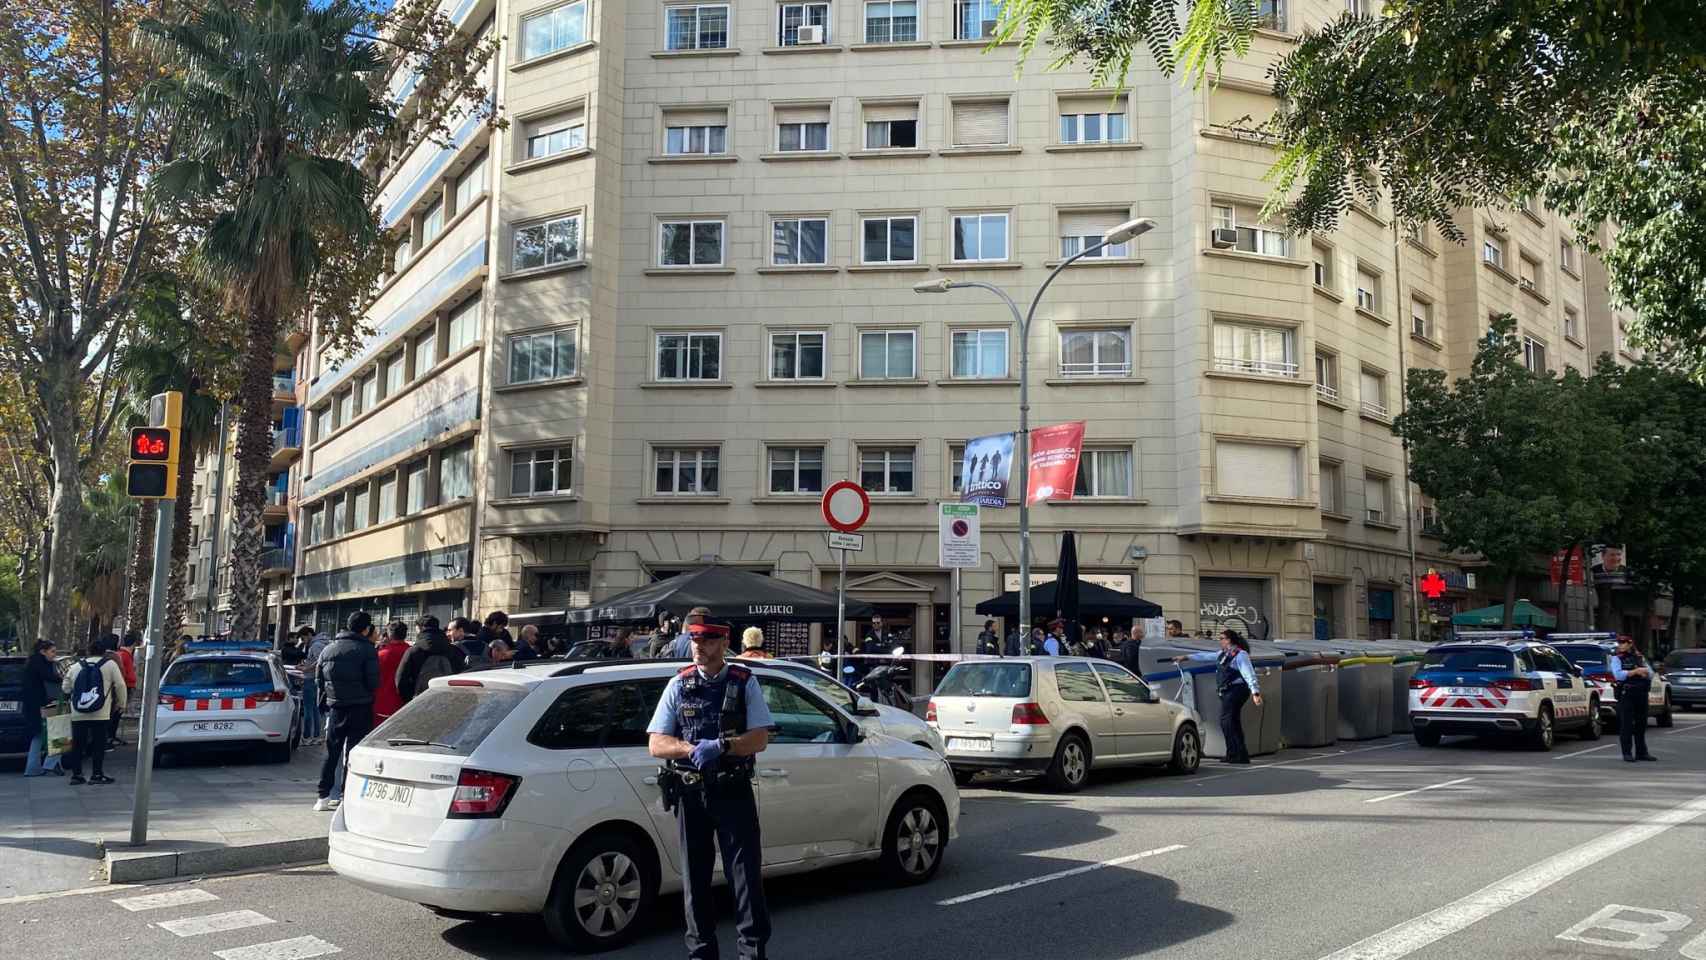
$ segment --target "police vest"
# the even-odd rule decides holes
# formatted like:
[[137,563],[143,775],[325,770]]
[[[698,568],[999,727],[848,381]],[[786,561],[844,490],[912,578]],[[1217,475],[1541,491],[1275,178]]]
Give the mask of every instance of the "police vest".
[[1242,676],[1232,663],[1237,653],[1230,654],[1222,653],[1217,662],[1216,680],[1217,691],[1224,693],[1232,689],[1234,685],[1246,685]]
[[[1617,686],[1632,693],[1644,694],[1651,690],[1651,677],[1647,677],[1631,677],[1620,682]],[[1622,668],[1627,671],[1646,666],[1646,660],[1637,652],[1632,650],[1627,654],[1613,654],[1620,660]]]
[[[705,679],[696,666],[689,666],[678,673],[680,698],[678,707],[679,737],[691,743],[723,737],[737,737],[746,732],[746,688],[752,674],[748,668],[729,661],[718,678]],[[725,757],[723,767],[751,766],[755,762],[753,757]]]

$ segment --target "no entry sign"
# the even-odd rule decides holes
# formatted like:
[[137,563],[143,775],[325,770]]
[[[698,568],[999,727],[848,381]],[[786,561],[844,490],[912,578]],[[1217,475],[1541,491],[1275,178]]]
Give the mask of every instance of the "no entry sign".
[[832,529],[845,533],[855,532],[867,521],[870,511],[869,497],[862,487],[850,481],[839,481],[828,488],[823,495],[821,502],[821,510],[824,520]]

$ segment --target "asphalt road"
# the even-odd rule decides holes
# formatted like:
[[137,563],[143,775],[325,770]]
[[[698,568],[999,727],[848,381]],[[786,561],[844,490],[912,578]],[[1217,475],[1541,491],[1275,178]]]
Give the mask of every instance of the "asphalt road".
[[[1675,728],[1648,734],[1659,764],[1623,764],[1614,739],[1592,744],[1565,739],[1549,754],[1463,739],[1429,751],[1398,738],[1289,752],[1243,769],[1210,764],[1190,779],[1145,772],[1101,776],[1084,794],[1060,797],[1023,782],[966,790],[961,834],[936,880],[921,889],[885,889],[864,868],[836,869],[771,884],[776,957],[958,956],[992,960],[1067,957],[1090,960],[1136,957],[1355,960],[1610,957],[1706,960],[1706,714],[1681,714]],[[342,953],[379,960],[560,957],[535,919],[461,924],[350,886],[322,865],[182,883],[0,902],[6,955],[41,960],[280,960]],[[680,958],[679,898],[666,898],[656,922],[619,958]],[[732,924],[724,925],[722,943],[732,958]],[[126,898],[158,895],[160,901],[120,904]]]

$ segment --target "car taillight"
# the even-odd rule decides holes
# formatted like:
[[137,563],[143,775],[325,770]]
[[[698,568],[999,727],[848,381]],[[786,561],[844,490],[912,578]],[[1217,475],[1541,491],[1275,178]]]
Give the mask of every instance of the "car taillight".
[[1012,709],[1011,723],[1015,725],[1047,725],[1049,721],[1039,704],[1032,702],[1023,702],[1014,705]]
[[1526,678],[1508,678],[1493,681],[1492,686],[1500,689],[1514,691],[1529,691],[1535,689],[1533,682]]
[[1416,677],[1411,677],[1408,683],[1409,689],[1423,689],[1433,687],[1433,682]]
[[1607,672],[1586,673],[1586,679],[1593,681],[1604,683],[1614,683],[1614,676]]
[[161,693],[158,697],[158,702],[160,706],[174,707],[185,703],[185,698],[178,695]]
[[924,719],[928,722],[937,722],[937,709],[934,701],[930,700],[927,705]]
[[286,692],[279,690],[275,690],[267,693],[258,695],[254,697],[257,703],[272,702],[283,702],[286,698]]
[[521,781],[519,777],[471,769],[462,769],[447,815],[451,818],[471,819],[500,817]]

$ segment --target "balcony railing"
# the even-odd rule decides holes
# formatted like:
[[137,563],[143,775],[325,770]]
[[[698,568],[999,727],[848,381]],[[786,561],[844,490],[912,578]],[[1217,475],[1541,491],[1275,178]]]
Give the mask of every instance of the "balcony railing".
[[1340,402],[1340,397],[1339,392],[1337,388],[1328,384],[1318,382],[1315,388],[1319,396],[1333,402]]
[[1382,419],[1386,419],[1390,416],[1388,408],[1385,404],[1379,401],[1371,400],[1363,400],[1360,405],[1362,412],[1371,416]]
[[300,439],[301,433],[300,427],[292,426],[275,429],[273,433],[273,448],[275,452],[282,449],[301,447]]
[[1085,362],[1062,362],[1061,367],[1061,375],[1066,378],[1125,377],[1131,376],[1131,363],[1107,361],[1087,361]]
[[1299,365],[1293,362],[1224,357],[1216,357],[1214,361],[1216,368],[1223,371],[1281,377],[1297,377]]
[[287,488],[269,487],[266,490],[266,504],[270,506],[284,506],[288,504],[289,494]]
[[294,397],[295,389],[294,377],[288,374],[273,375],[273,390],[275,395],[280,396],[289,395]]
[[288,569],[290,565],[290,559],[286,550],[282,547],[273,547],[262,552],[260,566],[262,570],[269,570]]

